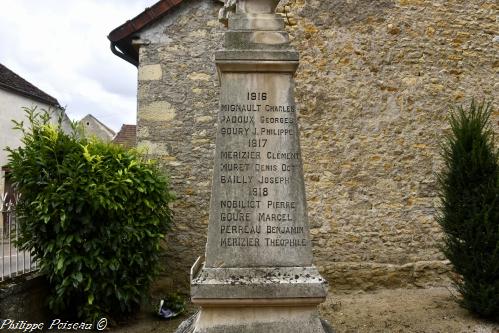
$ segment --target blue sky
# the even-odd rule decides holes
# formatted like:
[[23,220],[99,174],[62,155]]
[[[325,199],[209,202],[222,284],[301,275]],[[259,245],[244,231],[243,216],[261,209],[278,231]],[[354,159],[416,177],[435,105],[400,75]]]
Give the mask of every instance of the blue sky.
[[68,116],[75,121],[90,113],[117,132],[123,123],[136,124],[136,86],[137,68],[112,54],[107,36],[110,31],[140,13],[147,7],[153,5],[157,0],[34,0],[0,0],[2,7],[0,14],[0,62],[42,90],[56,98],[62,106],[66,106]]

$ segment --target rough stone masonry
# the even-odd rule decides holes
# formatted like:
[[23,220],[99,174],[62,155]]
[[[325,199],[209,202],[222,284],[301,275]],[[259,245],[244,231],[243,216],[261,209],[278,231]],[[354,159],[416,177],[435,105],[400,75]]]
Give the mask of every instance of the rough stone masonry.
[[[436,174],[440,170],[439,144],[448,130],[446,117],[451,105],[468,102],[471,97],[491,99],[498,96],[499,38],[496,1],[420,0],[341,1],[289,0],[281,2],[280,11],[285,18],[292,43],[301,55],[295,90],[299,120],[307,199],[315,263],[334,289],[397,287],[447,283],[448,264],[438,249],[441,233],[435,219],[438,204]],[[220,4],[210,0],[194,0],[182,4],[140,34],[140,52],[138,106],[138,144],[148,147],[151,156],[159,159],[169,174],[178,198],[174,206],[176,225],[168,237],[164,263],[167,284],[188,286],[188,269],[199,253],[203,253],[206,240],[218,101],[217,77],[213,53],[222,46],[224,28],[216,19]],[[498,129],[499,107],[496,97],[493,124]]]

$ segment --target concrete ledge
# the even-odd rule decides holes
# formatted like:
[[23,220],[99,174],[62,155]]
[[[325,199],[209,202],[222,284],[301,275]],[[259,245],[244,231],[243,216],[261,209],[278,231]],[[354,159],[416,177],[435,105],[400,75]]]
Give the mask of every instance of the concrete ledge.
[[201,299],[197,298],[196,299],[192,299],[192,303],[198,305],[203,306],[203,308],[212,307],[280,307],[303,306],[315,306],[325,301],[325,298],[287,298],[257,299],[209,299],[205,298]]
[[227,31],[225,35],[225,45],[226,49],[249,50],[256,50],[260,49],[267,50],[290,50],[288,33],[284,31]]
[[198,274],[191,279],[191,289],[192,301],[199,304],[204,299],[223,299],[222,303],[240,303],[244,300],[259,303],[273,302],[277,304],[287,299],[291,299],[310,304],[318,304],[325,299],[328,287],[327,281],[321,277],[316,268],[312,267],[238,268],[202,268]]
[[297,70],[298,66],[298,62],[292,61],[248,61],[242,60],[238,61],[234,60],[232,61],[217,61],[217,67],[220,72],[243,72],[247,73],[252,72],[275,73],[293,73]]
[[278,15],[272,14],[236,14],[231,17],[228,23],[228,28],[231,30],[246,30],[269,31],[277,31],[284,30],[285,26],[284,19]]
[[202,308],[194,322],[194,333],[260,333],[264,332],[281,333],[322,333],[327,332],[324,327],[321,321],[315,306],[308,307],[293,306],[295,307],[271,307],[221,308]]
[[[183,322],[181,324],[174,333],[193,333],[196,329],[195,325],[196,323],[200,318],[201,313],[197,312]],[[319,318],[324,333],[335,333],[335,331],[331,325],[328,321],[321,318]],[[321,332],[320,329],[319,332]]]
[[285,51],[253,50],[224,50],[222,51],[216,51],[215,56],[217,61],[231,60],[235,60],[272,61],[299,61],[299,54],[295,51],[289,50]]

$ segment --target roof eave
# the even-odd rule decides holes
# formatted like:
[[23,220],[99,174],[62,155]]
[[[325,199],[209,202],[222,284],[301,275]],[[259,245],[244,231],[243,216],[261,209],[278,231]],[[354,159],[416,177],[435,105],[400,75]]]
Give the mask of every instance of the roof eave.
[[28,92],[6,85],[2,83],[0,83],[0,88],[4,89],[5,90],[13,92],[25,97],[29,98],[38,102],[40,102],[56,108],[62,109],[62,107],[55,97],[53,101],[39,97]]
[[168,11],[182,2],[184,0],[161,0],[152,6],[147,8],[141,13],[134,18],[128,21],[111,31],[108,36],[111,43],[111,49],[114,54],[128,62],[138,66],[139,57],[136,49],[132,45],[133,36],[145,27],[165,15]]

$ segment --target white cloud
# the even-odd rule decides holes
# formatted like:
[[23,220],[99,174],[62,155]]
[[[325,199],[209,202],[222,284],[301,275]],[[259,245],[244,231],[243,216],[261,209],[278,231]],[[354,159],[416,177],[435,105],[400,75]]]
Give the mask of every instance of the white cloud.
[[66,106],[69,117],[76,120],[90,113],[115,130],[119,130],[122,123],[135,123],[136,113],[136,68],[111,53],[107,36],[111,30],[137,15],[158,0],[73,0],[69,1],[51,0],[3,0],[0,15],[0,62],[47,93],[58,99],[61,104]]

